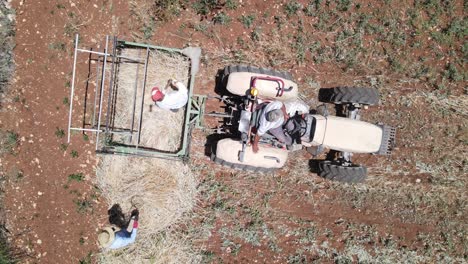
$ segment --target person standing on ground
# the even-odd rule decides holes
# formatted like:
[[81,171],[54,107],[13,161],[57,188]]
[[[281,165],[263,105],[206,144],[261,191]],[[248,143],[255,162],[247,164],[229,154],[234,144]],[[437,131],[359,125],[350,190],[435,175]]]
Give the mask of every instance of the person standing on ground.
[[131,214],[131,218],[127,228],[119,230],[114,227],[106,227],[98,236],[98,240],[101,246],[101,247],[111,249],[116,249],[124,247],[134,242],[136,238],[138,226],[138,221],[139,213],[138,209],[134,209]]
[[164,109],[171,110],[175,112],[180,108],[184,107],[187,103],[188,99],[188,90],[186,86],[182,82],[175,80],[169,79],[165,89],[162,90],[157,87],[152,87],[152,99],[158,107]]

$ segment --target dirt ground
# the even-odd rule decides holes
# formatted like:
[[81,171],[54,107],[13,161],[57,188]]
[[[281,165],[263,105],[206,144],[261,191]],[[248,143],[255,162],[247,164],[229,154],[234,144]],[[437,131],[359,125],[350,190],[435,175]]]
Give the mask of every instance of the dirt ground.
[[[291,71],[304,98],[313,108],[317,103],[318,88],[348,85],[376,87],[381,95],[381,104],[364,113],[363,119],[396,126],[398,147],[390,157],[359,155],[356,160],[369,168],[369,177],[364,184],[348,185],[325,181],[314,174],[307,152],[292,153],[286,169],[267,175],[240,172],[213,165],[205,154],[206,131],[194,131],[190,167],[198,176],[199,205],[177,229],[209,263],[295,263],[324,262],[347,263],[357,262],[462,263],[468,259],[467,185],[467,138],[466,33],[465,4],[461,1],[402,1],[297,1],[172,1],[156,1],[160,8],[152,6],[153,1],[41,1],[13,0],[16,16],[15,74],[12,81],[9,98],[0,114],[0,129],[19,133],[19,143],[12,154],[2,156],[0,166],[6,181],[5,204],[12,244],[22,252],[22,263],[90,263],[98,249],[96,242],[97,228],[105,224],[107,206],[92,183],[96,167],[93,137],[73,133],[71,145],[65,144],[73,50],[73,34],[79,32],[84,45],[100,46],[106,34],[171,47],[200,46],[203,50],[202,64],[195,85],[197,94],[214,94],[216,73],[226,65],[240,63]],[[207,120],[207,126],[214,126],[217,121]],[[217,103],[207,107],[214,110]]]

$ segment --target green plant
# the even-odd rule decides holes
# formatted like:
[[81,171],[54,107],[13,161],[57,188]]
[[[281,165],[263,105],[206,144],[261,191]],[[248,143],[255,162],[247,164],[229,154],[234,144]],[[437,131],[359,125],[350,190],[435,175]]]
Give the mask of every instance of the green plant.
[[56,50],[65,51],[66,49],[66,44],[62,42],[57,42],[55,43],[50,43],[48,47],[50,47],[48,48],[52,50]]
[[245,28],[250,28],[252,26],[255,19],[255,15],[251,14],[252,15],[242,15],[239,19],[239,21],[243,24]]
[[63,138],[65,135],[65,131],[63,129],[59,129],[57,126],[55,133],[55,135],[59,138]]
[[92,252],[89,252],[85,257],[79,260],[79,264],[90,264],[94,263],[92,261]]
[[156,25],[155,21],[153,17],[149,18],[151,19],[146,20],[140,30],[143,34],[144,39],[148,40],[149,39],[153,36],[154,30],[154,29]]
[[184,9],[185,5],[185,4],[184,0],[155,0],[153,6],[153,10],[152,10],[154,17],[158,18],[159,21],[165,21],[163,22],[170,21],[174,16],[179,16],[182,9]]
[[63,102],[64,105],[69,105],[69,101],[68,97],[64,97],[62,102]]
[[[0,236],[0,263],[3,264],[13,264],[18,262],[13,258],[13,257],[11,254],[9,245],[8,245],[6,237],[3,234],[3,230],[2,233]],[[4,229],[5,228],[2,224],[2,228]]]
[[68,147],[68,144],[63,143],[60,145],[60,149],[63,151],[66,151]]
[[284,9],[288,18],[289,18],[297,14],[297,12],[303,8],[303,6],[299,3],[296,1],[287,2],[287,3],[288,4],[284,5]]
[[202,259],[202,263],[212,263],[214,260],[216,256],[215,252],[204,250],[201,251]]
[[227,15],[223,12],[220,13],[219,13],[213,18],[213,22],[216,24],[226,25],[230,23],[232,19]]
[[14,24],[8,17],[13,11],[9,9],[5,8],[3,4],[0,4],[0,22],[0,78],[0,94],[6,91],[7,85],[13,70],[14,65],[13,60],[13,53],[12,51],[14,47],[14,37],[15,33],[14,28]]
[[237,9],[239,2],[238,4],[237,0],[226,0],[226,1],[225,5],[227,9],[233,10]]
[[67,22],[65,25],[64,30],[64,34],[68,37],[72,37],[78,30],[78,26],[75,24],[71,22]]
[[455,82],[461,81],[465,79],[464,78],[463,73],[460,73],[457,68],[453,63],[449,63],[446,67],[446,69],[444,73],[445,77],[449,79],[450,81]]
[[348,11],[350,9],[351,5],[351,0],[335,0],[335,1],[337,5],[337,9],[340,11],[345,12],[343,11]]
[[204,32],[203,33],[207,31],[208,27],[209,26],[205,23],[198,23],[200,24],[196,24],[194,27],[195,30],[200,32]]
[[292,44],[292,48],[295,50],[296,54],[296,62],[300,64],[304,62],[305,61],[306,53],[307,48],[305,43],[307,42],[302,23],[302,21],[300,21],[297,32],[294,37],[294,41]]
[[68,175],[68,180],[69,182],[72,181],[82,182],[84,179],[84,175],[81,173],[74,173],[76,174],[72,174]]
[[250,36],[252,41],[259,41],[261,37],[261,32],[262,32],[260,28],[256,28],[251,32]]
[[199,0],[195,2],[194,2],[192,6],[197,13],[198,14],[205,16],[211,13],[214,9],[223,7],[222,6],[221,1],[217,0]]
[[1,130],[0,131],[0,154],[8,153],[13,154],[13,149],[17,146],[19,142],[17,133],[11,131],[7,131],[5,132]]
[[277,25],[278,29],[282,29],[284,24],[285,24],[285,22],[284,18],[283,18],[280,16],[274,16],[274,23]]
[[85,198],[83,199],[75,199],[74,202],[77,207],[77,211],[80,213],[84,213],[92,209],[92,205],[91,201],[90,201]]
[[77,151],[76,150],[72,150],[70,153],[73,158],[75,158],[79,156]]

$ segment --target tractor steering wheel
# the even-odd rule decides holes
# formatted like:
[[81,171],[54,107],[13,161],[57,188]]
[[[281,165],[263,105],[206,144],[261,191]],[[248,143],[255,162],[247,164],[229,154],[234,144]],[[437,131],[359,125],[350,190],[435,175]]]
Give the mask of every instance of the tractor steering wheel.
[[[304,136],[307,130],[307,124],[306,120],[301,116],[303,115],[295,115],[287,120],[285,127],[286,128],[288,133],[291,135],[293,135],[299,132],[299,138]],[[288,130],[287,128],[289,125],[291,121],[294,126],[295,127],[291,130]]]

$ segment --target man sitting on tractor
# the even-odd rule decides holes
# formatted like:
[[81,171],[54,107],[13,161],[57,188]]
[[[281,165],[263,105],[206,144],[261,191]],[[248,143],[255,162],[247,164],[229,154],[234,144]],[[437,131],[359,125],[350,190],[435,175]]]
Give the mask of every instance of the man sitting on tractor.
[[283,125],[289,118],[285,105],[279,101],[274,101],[265,105],[260,117],[259,118],[259,123],[255,137],[252,144],[253,152],[257,153],[260,147],[258,146],[260,138],[268,132],[281,142],[287,145],[291,145],[293,141],[290,135],[284,132]]

